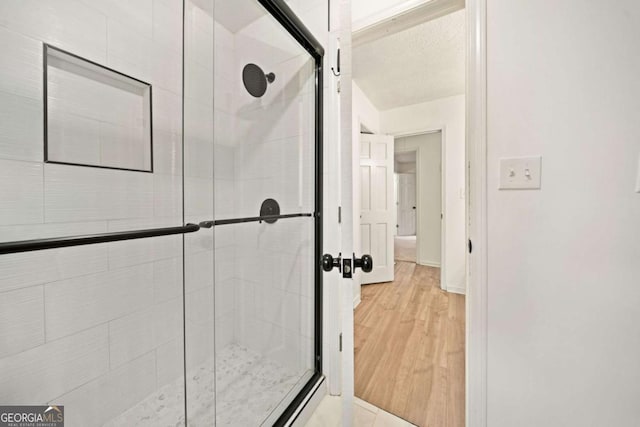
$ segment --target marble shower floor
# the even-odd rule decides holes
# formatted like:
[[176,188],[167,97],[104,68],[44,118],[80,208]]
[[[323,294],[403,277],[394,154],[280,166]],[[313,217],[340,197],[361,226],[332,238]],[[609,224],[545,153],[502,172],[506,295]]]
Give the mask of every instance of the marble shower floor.
[[[188,372],[187,385],[189,400],[187,408],[189,415],[189,426],[213,426],[213,418],[217,415],[217,426],[259,426],[295,386],[299,382],[301,375],[285,368],[278,364],[254,352],[236,344],[231,344],[218,352],[217,362],[217,408],[214,407],[214,368],[213,359]],[[184,382],[180,377],[175,382],[165,385],[133,407],[104,425],[112,427],[130,425],[146,427],[177,426],[184,426]]]

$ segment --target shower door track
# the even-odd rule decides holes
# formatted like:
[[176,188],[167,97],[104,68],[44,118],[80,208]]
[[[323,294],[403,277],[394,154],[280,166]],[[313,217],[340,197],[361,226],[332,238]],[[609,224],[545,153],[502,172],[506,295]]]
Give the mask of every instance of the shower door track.
[[79,246],[99,243],[103,243],[139,239],[153,237],[193,233],[200,229],[199,225],[189,223],[183,226],[147,229],[128,231],[104,233],[89,235],[67,236],[68,237],[37,239],[17,241],[0,243],[0,255],[27,252],[41,250]]

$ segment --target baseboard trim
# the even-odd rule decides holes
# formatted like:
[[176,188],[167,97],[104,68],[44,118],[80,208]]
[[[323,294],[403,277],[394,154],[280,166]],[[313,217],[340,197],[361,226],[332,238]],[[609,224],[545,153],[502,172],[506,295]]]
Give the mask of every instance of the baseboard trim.
[[464,286],[463,285],[459,285],[457,286],[448,286],[446,289],[447,292],[464,295],[466,294],[466,290]]
[[361,295],[357,295],[354,299],[354,303],[353,308],[355,309],[361,302]]
[[441,263],[440,262],[428,261],[420,260],[422,261],[418,261],[417,264],[430,267],[439,268],[441,267]]

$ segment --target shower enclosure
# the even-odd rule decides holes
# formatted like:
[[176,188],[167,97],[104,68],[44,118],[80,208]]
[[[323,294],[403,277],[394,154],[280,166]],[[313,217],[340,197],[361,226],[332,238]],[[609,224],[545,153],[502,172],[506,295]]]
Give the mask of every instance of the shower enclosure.
[[4,53],[0,66],[0,363],[0,405],[44,405],[63,410],[67,426],[283,425],[321,377],[321,314],[322,48],[282,0],[157,0],[144,2],[53,0],[0,1],[0,44]]

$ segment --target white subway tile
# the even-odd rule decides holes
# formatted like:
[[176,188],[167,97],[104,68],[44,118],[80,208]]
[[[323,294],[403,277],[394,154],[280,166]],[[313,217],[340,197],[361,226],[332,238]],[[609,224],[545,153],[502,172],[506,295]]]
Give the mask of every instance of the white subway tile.
[[224,145],[216,144],[214,148],[214,165],[215,175],[217,179],[235,179],[235,155],[236,151],[234,148]]
[[51,164],[45,164],[45,217],[47,222],[60,222],[106,220],[130,218],[150,218],[153,214],[153,175],[148,173]]
[[236,235],[235,230],[236,232],[236,227],[230,226],[232,227],[217,227],[215,230],[215,244],[216,248],[224,248],[232,246],[235,244]]
[[27,97],[41,102],[42,98],[42,43],[32,38],[26,37],[16,32],[0,27],[0,50],[3,54],[0,58],[0,92],[5,92],[20,96]]
[[47,340],[59,338],[139,310],[150,305],[153,299],[153,269],[151,264],[146,264],[139,266],[69,279],[45,285],[45,310],[46,332]]
[[157,369],[156,367],[157,383],[158,387],[168,384],[184,376],[184,362],[183,339],[181,338],[164,343],[156,349],[156,357]]
[[5,357],[35,347],[44,343],[44,313],[43,290],[42,286],[36,286],[0,294],[0,358]]
[[[185,309],[185,315],[188,322],[195,324],[204,322],[208,322],[213,326],[214,312],[214,290],[213,285],[195,290],[186,294]],[[216,298],[218,285],[216,283]]]
[[104,122],[100,124],[100,131],[101,165],[122,168],[147,171],[151,171],[151,138],[150,129],[145,126],[127,127]]
[[2,359],[0,373],[0,400],[5,404],[24,404],[24,402],[48,402],[66,392],[82,385],[104,373],[108,370],[108,348],[107,325],[101,325],[61,339],[53,341],[18,354]]
[[[225,219],[232,218],[238,214],[235,201],[237,197],[236,190],[237,183],[233,180],[221,179],[216,178],[214,181],[215,193],[215,217],[218,219]],[[259,204],[252,214],[248,214],[247,216],[254,216],[259,213]]]
[[213,287],[214,281],[214,266],[213,251],[201,251],[203,252],[192,253],[185,257],[185,289],[188,294],[198,289]]
[[155,364],[155,354],[150,352],[129,363],[109,372],[94,380],[49,402],[53,404],[65,405],[65,422],[71,426],[79,426],[102,425],[111,419],[116,417],[148,396],[156,389]]
[[174,339],[182,337],[183,331],[183,298],[181,297],[159,303],[153,306],[153,326],[151,330],[153,334],[156,347]]
[[[214,112],[212,106],[204,106],[193,101],[185,100],[185,141],[189,142],[193,141],[202,142],[209,142],[213,141],[214,135]],[[189,147],[185,147],[185,149],[190,149]]]
[[[98,244],[79,247],[73,247],[5,255],[0,258],[0,291],[5,291],[87,274],[107,270],[107,249],[105,245]],[[106,231],[106,223],[68,223],[66,224],[40,224],[25,226],[10,226],[0,227],[0,241],[12,241],[100,233]]]
[[182,256],[155,261],[153,266],[154,286],[154,302],[156,303],[181,297],[183,289],[182,283],[183,281],[183,269]]
[[186,362],[187,370],[189,370],[199,366],[209,359],[213,357],[214,353],[214,341],[213,324],[209,322],[196,323],[198,324],[188,323],[186,325]]
[[[173,258],[182,254],[182,240],[180,235],[170,235],[141,239],[116,242],[107,244],[109,256],[109,269],[114,269],[146,263],[149,263],[157,260]],[[180,226],[182,221],[180,217],[174,218],[149,218],[134,220],[128,220],[110,221],[107,229],[111,232],[149,229],[163,227]]]
[[[242,137],[244,136],[244,127],[243,129],[244,122],[240,119],[231,114],[217,108],[216,106],[213,123],[215,132],[214,139],[216,145],[235,146],[238,142],[243,141]],[[215,99],[218,99],[217,94]]]
[[[236,268],[241,269],[245,267],[241,265],[236,265],[236,261],[235,248],[231,246],[217,248],[215,254],[215,275],[216,283],[227,280],[233,277],[236,277]],[[234,225],[225,225],[228,227],[234,227]]]
[[169,0],[153,0],[153,40],[162,47],[167,50],[171,50],[179,54],[182,49],[182,40],[183,12],[182,8],[183,4],[181,1]]
[[47,125],[47,157],[49,161],[73,163],[92,165],[101,165],[101,149],[100,136],[101,122],[97,120],[83,117],[78,115],[66,113],[55,109],[51,109],[48,114]]
[[216,349],[221,349],[234,342],[235,342],[234,329],[234,319],[233,312],[231,312],[216,318],[215,325],[215,341]]
[[[151,80],[155,87],[160,87],[177,94],[182,94],[182,55],[155,43],[151,46]],[[191,69],[187,67],[186,76],[185,83],[191,81]]]
[[214,77],[211,70],[193,61],[185,64],[185,98],[191,101],[195,101],[200,105],[213,107],[214,99]]
[[154,349],[155,345],[153,330],[153,310],[149,308],[123,317],[112,320],[109,324],[109,344],[110,366],[112,370],[117,367],[134,359]]
[[237,284],[237,279],[227,279],[225,280],[216,280],[215,287],[215,313],[216,319],[224,315],[232,313],[236,304],[235,301],[235,296]]
[[0,160],[0,201],[0,225],[43,223],[43,163],[38,163],[4,160]]
[[180,218],[182,215],[182,188],[183,184],[182,177],[178,175],[168,175],[154,174],[153,184],[154,186],[154,218]]
[[37,100],[0,91],[0,146],[0,158],[33,161],[43,161],[43,103],[41,99]]
[[151,39],[152,33],[152,27],[153,11],[152,0],[137,0],[133,2],[123,2],[119,0],[82,0],[83,3],[99,11],[107,17],[109,22],[116,22],[134,29],[142,35]]
[[[106,18],[102,13],[75,0],[56,0],[55,2],[35,0],[10,0],[0,2],[0,25],[20,33],[48,43],[93,61],[104,63],[106,59]],[[94,3],[101,4],[102,0]]]
[[184,165],[185,171],[185,175],[191,177],[207,178],[212,179],[214,171],[214,147],[212,139],[206,140],[197,140],[193,138],[185,139],[185,151],[184,149],[185,161]]
[[[181,96],[164,89],[154,86],[152,95],[153,113],[153,126],[154,130],[167,132],[178,135],[182,135],[182,101]],[[186,113],[184,117],[189,117]]]
[[154,173],[169,175],[181,175],[182,171],[182,142],[179,134],[172,133],[155,129],[153,135],[153,159]]
[[213,217],[213,183],[211,179],[203,178],[185,177],[185,215],[190,216],[200,216],[201,218],[212,219]]

